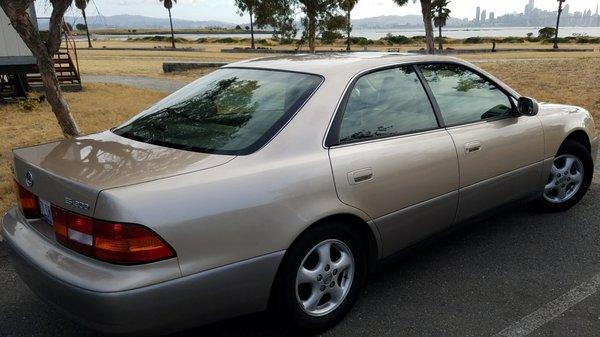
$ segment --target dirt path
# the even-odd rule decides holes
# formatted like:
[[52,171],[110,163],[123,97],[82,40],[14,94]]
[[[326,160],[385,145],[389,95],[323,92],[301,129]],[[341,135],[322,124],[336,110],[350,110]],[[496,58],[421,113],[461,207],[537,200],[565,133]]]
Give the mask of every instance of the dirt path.
[[169,79],[159,79],[151,77],[143,76],[119,75],[83,75],[82,80],[85,85],[86,82],[107,83],[113,83],[126,85],[144,89],[148,89],[171,93],[183,87],[187,83]]

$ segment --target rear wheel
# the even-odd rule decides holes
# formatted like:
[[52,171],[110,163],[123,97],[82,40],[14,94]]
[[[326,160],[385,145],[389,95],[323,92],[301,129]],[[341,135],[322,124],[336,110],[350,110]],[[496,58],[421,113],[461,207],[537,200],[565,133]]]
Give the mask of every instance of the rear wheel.
[[563,144],[554,160],[548,180],[539,203],[542,209],[548,211],[564,211],[570,208],[579,202],[588,191],[593,175],[593,161],[590,154],[584,146],[579,143],[568,140]]
[[288,251],[279,272],[274,295],[277,313],[281,315],[290,323],[297,328],[307,332],[319,332],[334,326],[346,315],[353,305],[364,282],[367,270],[366,247],[359,233],[349,224],[331,222],[320,225],[303,234]]

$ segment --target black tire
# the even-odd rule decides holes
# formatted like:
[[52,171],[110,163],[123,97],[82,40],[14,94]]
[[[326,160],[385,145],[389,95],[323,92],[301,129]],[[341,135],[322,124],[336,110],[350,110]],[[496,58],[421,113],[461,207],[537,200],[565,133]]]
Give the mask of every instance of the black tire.
[[577,192],[569,199],[561,203],[554,203],[547,200],[542,194],[536,205],[539,210],[546,212],[561,212],[569,209],[581,201],[587,192],[591,184],[594,172],[594,167],[593,160],[590,153],[586,148],[586,147],[579,143],[571,140],[566,140],[561,146],[555,158],[557,158],[562,155],[572,155],[578,158],[582,163],[584,168],[583,181],[581,186]]
[[[327,330],[340,322],[353,306],[365,282],[367,271],[367,250],[366,245],[359,231],[353,228],[352,224],[344,223],[337,221],[332,221],[320,224],[301,235],[287,251],[277,275],[273,288],[272,309],[287,323],[296,329],[306,333],[317,333]],[[351,251],[354,259],[354,277],[349,290],[344,300],[331,312],[323,316],[312,316],[305,312],[296,298],[296,275],[307,254],[315,247],[326,240],[338,240],[344,243]]]

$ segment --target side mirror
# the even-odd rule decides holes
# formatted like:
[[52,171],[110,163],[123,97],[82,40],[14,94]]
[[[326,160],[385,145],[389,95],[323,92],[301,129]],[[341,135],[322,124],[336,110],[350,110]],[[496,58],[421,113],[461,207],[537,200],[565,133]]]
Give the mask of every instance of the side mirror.
[[530,116],[534,116],[538,114],[539,108],[538,103],[535,99],[527,97],[520,97],[518,100],[518,107],[517,105],[518,112],[522,115]]

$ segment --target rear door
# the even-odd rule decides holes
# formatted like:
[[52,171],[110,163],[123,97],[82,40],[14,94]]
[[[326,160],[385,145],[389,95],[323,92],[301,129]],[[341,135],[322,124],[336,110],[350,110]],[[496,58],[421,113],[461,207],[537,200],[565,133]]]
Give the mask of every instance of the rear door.
[[456,145],[460,164],[460,190],[459,221],[465,220],[504,203],[524,197],[540,188],[539,184],[544,154],[544,141],[541,121],[536,117],[519,115],[516,110],[514,100],[495,83],[473,70],[460,65],[443,63],[420,66],[422,73],[434,96],[445,124]]
[[374,71],[359,77],[353,84],[334,121],[327,142],[330,147],[329,153],[337,191],[341,201],[364,211],[373,218],[382,235],[384,255],[388,255],[418,240],[454,223],[458,200],[458,165],[456,149],[448,132],[440,127],[428,96],[413,65]]

